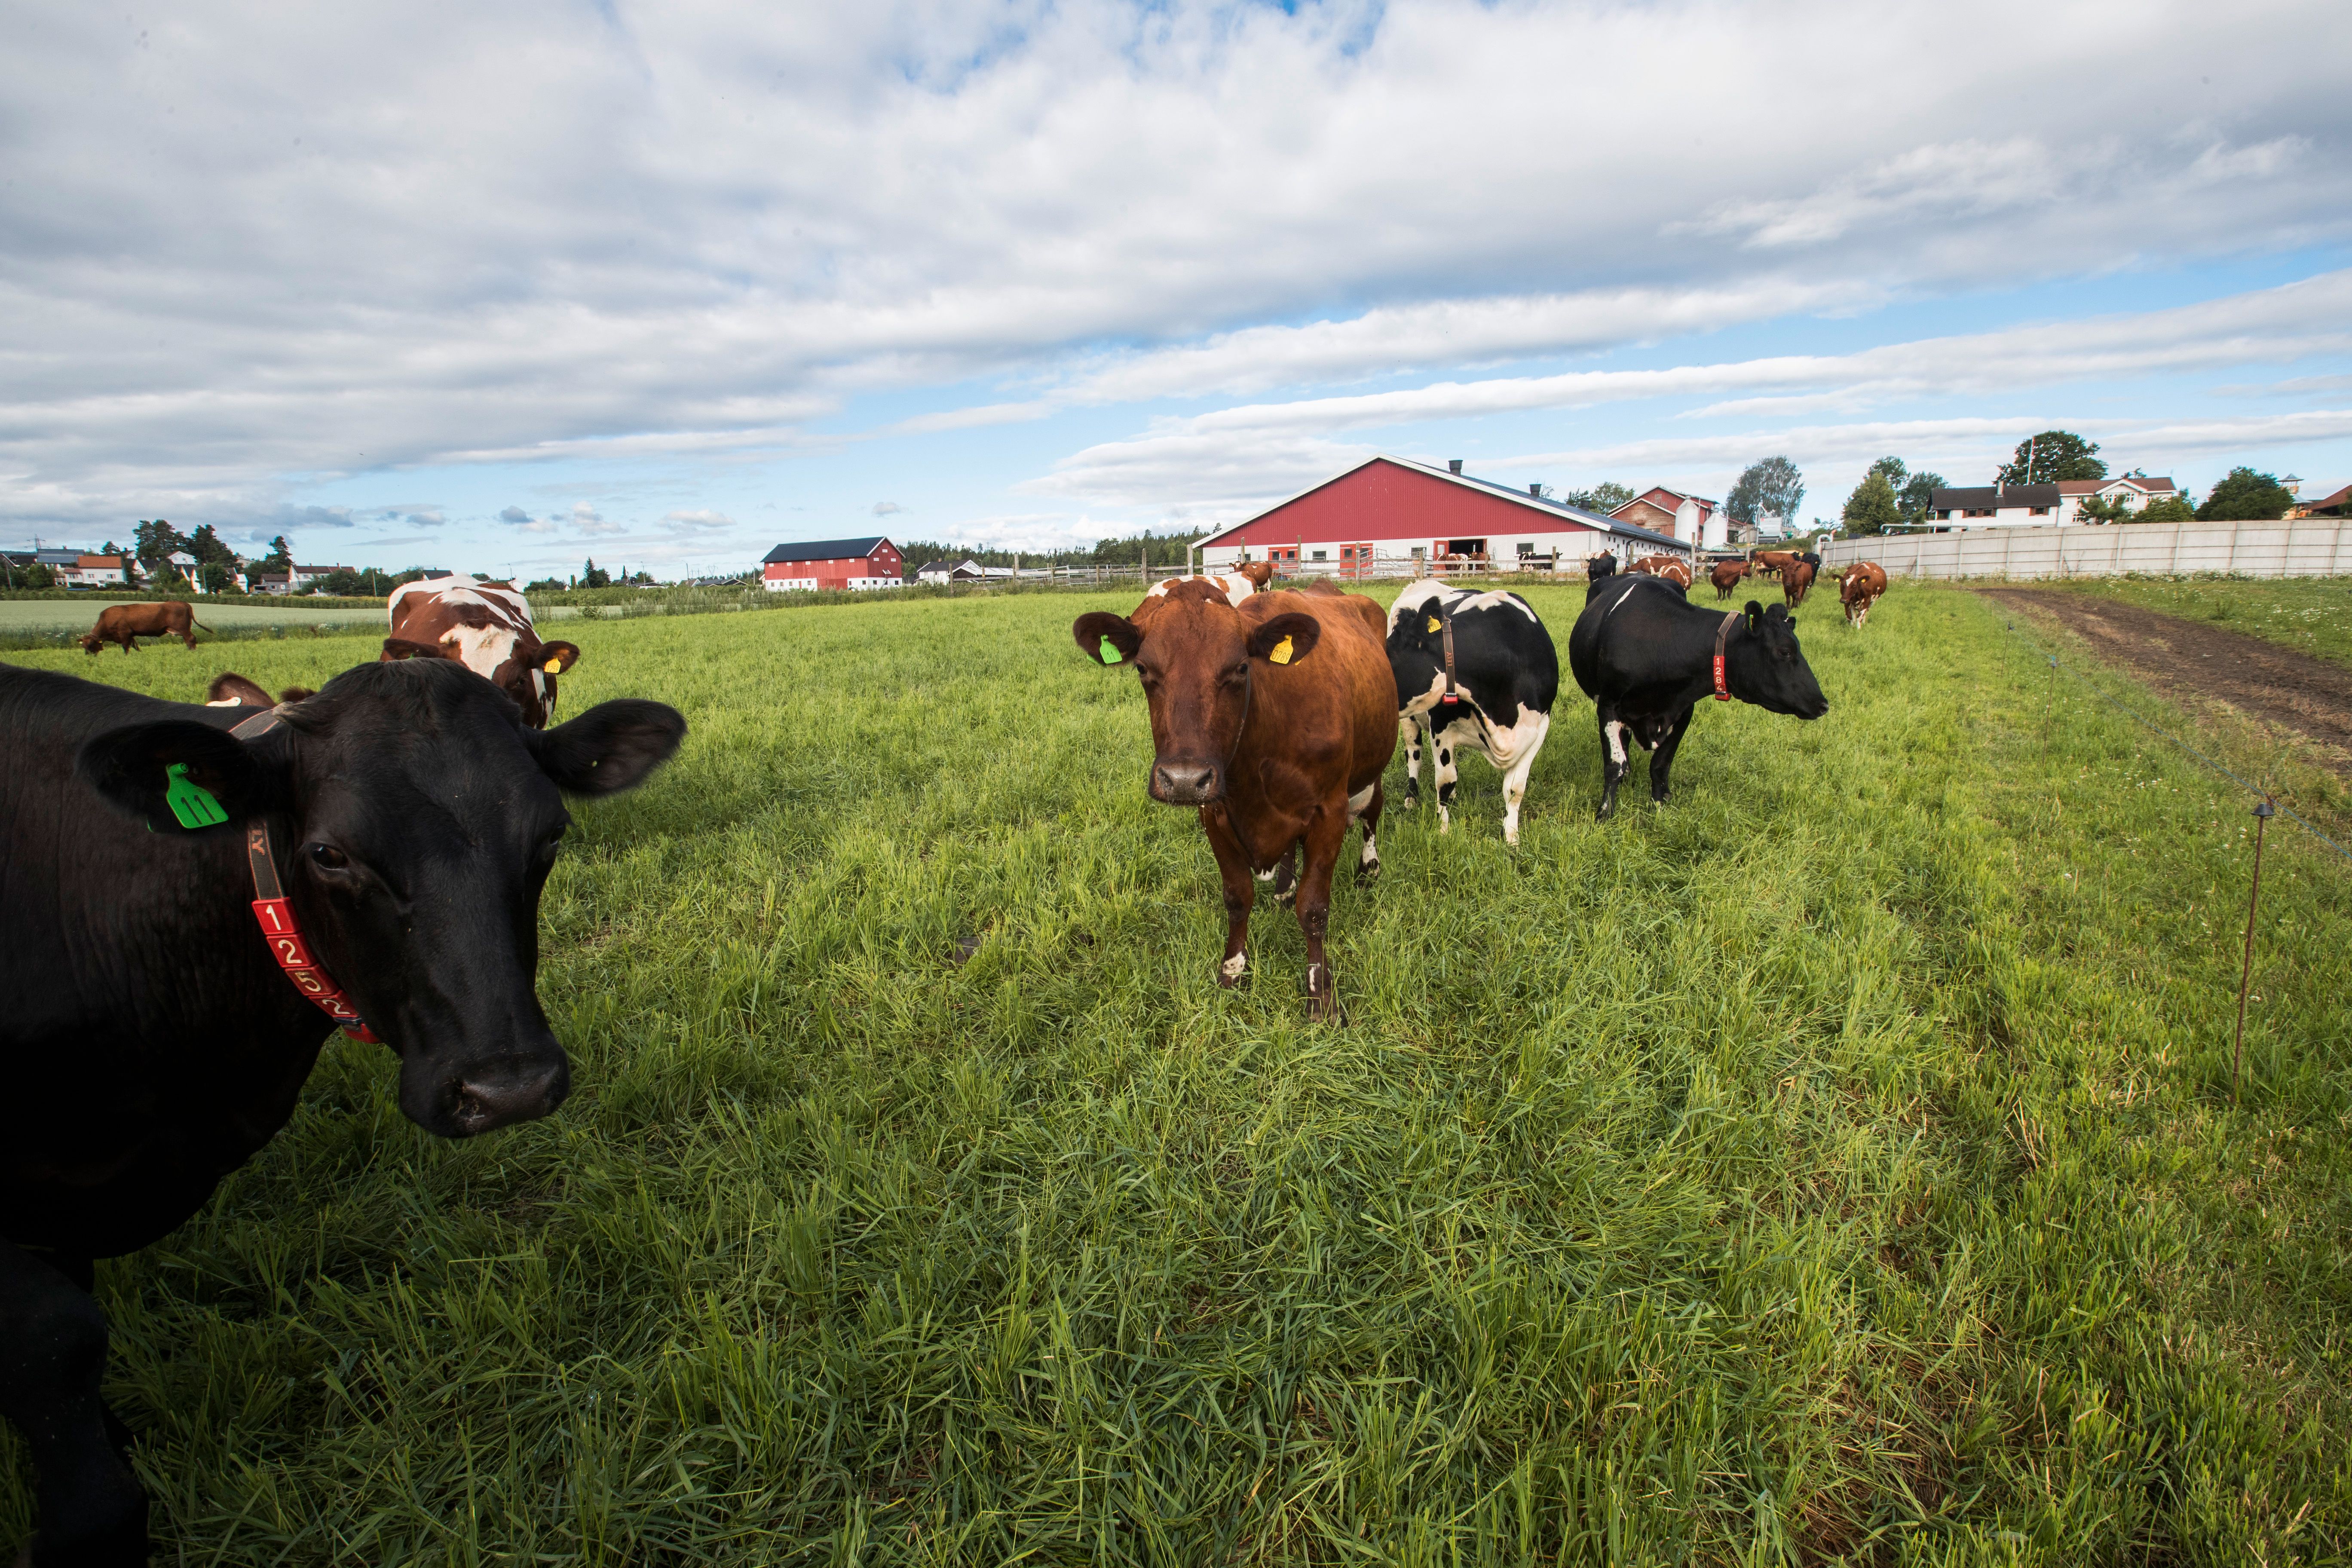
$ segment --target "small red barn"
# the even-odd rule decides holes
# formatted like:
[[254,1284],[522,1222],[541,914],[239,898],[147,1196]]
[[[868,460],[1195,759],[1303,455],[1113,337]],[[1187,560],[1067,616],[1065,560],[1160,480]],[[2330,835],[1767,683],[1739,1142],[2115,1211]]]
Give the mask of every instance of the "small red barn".
[[1670,536],[1522,489],[1464,475],[1457,461],[1441,468],[1409,459],[1378,456],[1200,542],[1202,571],[1226,571],[1243,560],[1273,560],[1286,574],[1352,577],[1443,568],[1448,561],[1501,571],[1580,570],[1587,557],[1605,552],[1624,557],[1683,550]]
[[871,537],[779,544],[763,558],[763,586],[771,591],[856,590],[902,586],[904,580],[901,554],[886,537]]
[[1707,523],[1722,502],[1661,486],[1654,486],[1617,508],[1611,515],[1621,521],[1676,537],[1678,513],[1685,501],[1695,503],[1697,509],[1697,528],[1692,541],[1703,540]]

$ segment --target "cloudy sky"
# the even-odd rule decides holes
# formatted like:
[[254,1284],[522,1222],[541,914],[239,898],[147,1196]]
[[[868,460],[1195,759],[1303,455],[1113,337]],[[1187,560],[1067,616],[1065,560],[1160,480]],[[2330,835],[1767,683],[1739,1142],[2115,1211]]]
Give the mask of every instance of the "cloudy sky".
[[245,541],[289,531],[303,561],[548,574],[595,557],[669,574],[742,568],[777,541],[864,532],[1036,547],[1238,517],[1382,449],[1562,489],[1609,479],[1720,494],[1748,460],[1787,451],[1824,517],[1882,452],[1975,483],[2024,435],[2055,425],[2092,436],[2111,460],[2202,487],[2242,461],[2331,489],[2352,479],[2352,10],[2336,0],[2139,5],[1313,4],[566,4],[291,7],[199,1],[167,13],[60,5],[16,10],[0,70],[0,542],[119,540],[152,515]]

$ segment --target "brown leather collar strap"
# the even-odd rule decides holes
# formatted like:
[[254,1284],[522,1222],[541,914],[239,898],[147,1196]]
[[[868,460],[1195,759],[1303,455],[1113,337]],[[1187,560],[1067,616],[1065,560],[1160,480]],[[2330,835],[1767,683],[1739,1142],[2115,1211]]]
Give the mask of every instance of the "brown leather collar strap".
[[1437,606],[1442,628],[1443,654],[1446,683],[1445,700],[1450,701],[1457,700],[1454,647],[1450,608],[1441,597]]
[[1740,618],[1739,612],[1726,612],[1718,628],[1712,667],[1714,691],[1713,696],[1718,700],[1731,700],[1726,678],[1726,647],[1729,632]]
[[[247,855],[254,895],[252,909],[273,956],[299,993],[329,1014],[350,1037],[366,1043],[384,1043],[367,1026],[352,1003],[310,952],[276,868],[271,833],[266,818],[256,817],[247,829]],[[283,704],[240,722],[228,732],[242,740],[252,740],[279,726]]]

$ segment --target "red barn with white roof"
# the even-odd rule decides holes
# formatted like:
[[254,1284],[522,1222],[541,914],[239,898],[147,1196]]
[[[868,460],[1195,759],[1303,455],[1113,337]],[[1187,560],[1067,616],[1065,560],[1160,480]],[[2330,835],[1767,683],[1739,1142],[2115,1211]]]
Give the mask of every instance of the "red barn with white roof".
[[1244,560],[1272,560],[1287,574],[1396,574],[1418,562],[1424,570],[1449,558],[1485,563],[1496,571],[1580,569],[1587,557],[1605,552],[1625,557],[1688,550],[1671,537],[1527,491],[1463,475],[1457,462],[1444,469],[1409,459],[1380,455],[1200,542],[1202,571],[1226,571]]

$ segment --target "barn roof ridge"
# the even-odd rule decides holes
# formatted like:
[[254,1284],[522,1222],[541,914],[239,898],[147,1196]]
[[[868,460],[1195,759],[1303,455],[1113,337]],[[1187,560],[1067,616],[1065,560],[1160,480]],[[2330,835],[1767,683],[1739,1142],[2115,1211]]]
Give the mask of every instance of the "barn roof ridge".
[[1250,523],[1348,477],[1376,462],[1386,462],[1425,476],[1459,485],[1551,515],[1573,520],[1592,530],[1646,542],[1687,549],[1696,549],[1696,542],[1687,542],[1552,499],[1535,496],[1495,481],[1465,475],[1388,453],[1376,453],[1351,466],[1196,542],[1195,549],[1206,549]]

